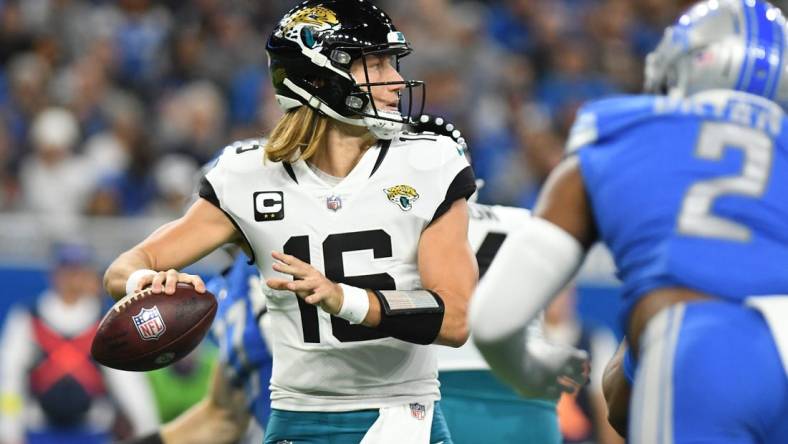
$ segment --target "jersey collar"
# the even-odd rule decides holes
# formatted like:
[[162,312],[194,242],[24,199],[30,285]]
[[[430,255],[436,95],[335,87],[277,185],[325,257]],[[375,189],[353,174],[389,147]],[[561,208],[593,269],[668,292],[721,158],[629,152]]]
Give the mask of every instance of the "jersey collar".
[[366,181],[376,172],[389,150],[390,141],[380,141],[365,152],[359,161],[346,177],[338,184],[334,186],[326,182],[316,175],[307,164],[306,161],[300,159],[292,164],[283,164],[288,174],[296,183],[316,188],[346,192],[362,187]]

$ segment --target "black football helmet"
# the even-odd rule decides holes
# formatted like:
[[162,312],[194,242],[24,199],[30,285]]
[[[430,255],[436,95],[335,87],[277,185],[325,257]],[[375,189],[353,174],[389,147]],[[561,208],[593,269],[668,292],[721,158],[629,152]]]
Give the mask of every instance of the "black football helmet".
[[[402,33],[397,31],[388,15],[367,0],[308,0],[301,3],[286,14],[275,28],[267,43],[270,72],[278,104],[285,111],[304,105],[308,106],[327,116],[348,124],[366,127],[380,139],[392,139],[411,119],[411,115],[420,115],[423,111],[425,94],[423,81],[369,82],[365,55],[383,55],[395,57],[397,70],[400,58],[409,54],[413,50]],[[372,86],[404,85],[408,94],[406,113],[401,99],[398,113],[377,109],[371,95]],[[365,82],[357,83],[350,74],[351,63],[360,58],[364,62]],[[420,94],[414,94],[415,89],[420,90]],[[420,95],[418,105],[416,95]]]

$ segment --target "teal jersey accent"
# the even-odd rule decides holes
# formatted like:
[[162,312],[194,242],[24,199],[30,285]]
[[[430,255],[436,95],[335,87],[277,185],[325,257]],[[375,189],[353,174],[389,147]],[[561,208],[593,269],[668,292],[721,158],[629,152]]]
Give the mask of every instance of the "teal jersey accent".
[[488,370],[441,371],[439,378],[441,385],[442,398],[441,403],[455,444],[502,443],[512,443],[516,442],[548,444],[560,444],[562,440],[558,422],[555,401],[522,398],[510,388],[499,381]]

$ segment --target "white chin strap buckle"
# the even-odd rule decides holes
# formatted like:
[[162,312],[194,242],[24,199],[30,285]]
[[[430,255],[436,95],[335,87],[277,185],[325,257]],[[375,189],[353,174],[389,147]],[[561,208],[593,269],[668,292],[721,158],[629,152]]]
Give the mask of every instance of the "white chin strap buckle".
[[[392,139],[395,137],[401,132],[404,124],[402,121],[396,122],[398,121],[385,120],[374,117],[365,117],[363,118],[365,126],[379,139],[386,140]],[[389,119],[402,119],[400,112],[394,112],[378,111],[377,115]],[[367,112],[368,114],[372,114],[371,112]]]

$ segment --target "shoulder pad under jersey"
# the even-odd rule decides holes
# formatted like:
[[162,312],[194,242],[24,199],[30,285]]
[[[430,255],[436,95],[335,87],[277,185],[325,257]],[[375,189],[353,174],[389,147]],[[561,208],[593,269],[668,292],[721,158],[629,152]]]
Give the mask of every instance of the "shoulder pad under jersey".
[[428,133],[410,133],[404,132],[392,141],[391,149],[404,149],[408,151],[408,156],[409,164],[418,170],[428,171],[438,169],[451,164],[467,166],[469,165],[464,148],[461,146],[450,137]]
[[579,109],[567,141],[566,152],[572,153],[583,147],[596,144],[610,137],[615,137],[619,133],[637,123],[656,115],[654,111],[654,104],[657,96],[645,95],[630,95],[598,100],[587,103]]

